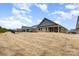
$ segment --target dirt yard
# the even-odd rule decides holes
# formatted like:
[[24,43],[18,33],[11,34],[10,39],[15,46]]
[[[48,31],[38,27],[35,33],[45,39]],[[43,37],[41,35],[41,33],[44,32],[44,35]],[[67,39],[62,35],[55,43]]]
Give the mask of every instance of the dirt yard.
[[31,33],[25,32],[20,32],[15,34],[8,32],[4,33],[0,33],[0,55],[3,56],[65,56],[63,55],[68,56],[73,56],[71,55],[76,56],[74,55],[79,56],[79,34],[70,34],[58,33],[54,33],[46,32],[48,33],[42,32]]

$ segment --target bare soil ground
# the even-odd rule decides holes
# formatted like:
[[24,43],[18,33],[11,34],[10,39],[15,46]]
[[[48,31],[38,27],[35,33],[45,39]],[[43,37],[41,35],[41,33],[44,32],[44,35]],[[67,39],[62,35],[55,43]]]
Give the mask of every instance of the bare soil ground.
[[69,34],[59,33],[45,32],[38,32],[34,33],[24,32],[20,32],[15,34],[8,32],[4,33],[1,33],[0,36],[0,55],[3,56],[65,56],[63,55],[68,56],[73,56],[71,55],[75,56],[79,56],[79,34]]

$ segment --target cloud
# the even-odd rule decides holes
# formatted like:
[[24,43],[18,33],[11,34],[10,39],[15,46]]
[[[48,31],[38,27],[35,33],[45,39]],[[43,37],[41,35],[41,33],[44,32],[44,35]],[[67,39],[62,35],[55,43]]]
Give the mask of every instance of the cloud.
[[32,23],[32,20],[30,18],[22,16],[21,14],[19,17],[20,20],[30,23]]
[[10,29],[20,28],[22,25],[26,25],[17,20],[7,19],[5,18],[4,20],[0,20],[0,25],[3,27]]
[[77,16],[79,15],[79,10],[71,10],[71,14]]
[[28,18],[32,19],[32,16],[30,15],[28,15]]
[[28,3],[15,3],[17,4],[13,4],[15,8],[17,8],[21,10],[25,10],[26,11],[31,12],[30,6],[31,8],[32,4]]
[[[14,18],[16,18],[17,20],[19,20],[19,21],[25,21],[26,22],[26,21],[30,23],[32,23],[32,20],[31,20],[31,15],[26,16],[26,14],[24,13],[29,12],[30,9],[29,9],[31,5],[30,4],[14,4],[14,7],[12,8],[12,13],[13,13]],[[17,9],[19,7],[20,9]],[[17,7],[15,8],[15,7]],[[27,6],[28,6],[28,7]],[[27,8],[26,7],[27,7]]]
[[46,4],[35,4],[39,9],[40,7],[40,10],[44,12],[48,12],[48,5]]
[[53,21],[58,24],[61,24],[61,22],[57,20]]
[[[55,17],[52,19],[56,19],[54,21],[59,24],[64,26],[69,29],[71,29],[75,28],[75,23],[76,25],[77,18],[79,15],[79,10],[69,10],[68,12],[57,10],[55,12],[54,10],[51,14],[53,15],[50,15]],[[68,26],[67,24],[68,22]],[[72,25],[72,23],[73,23],[73,24]]]
[[[11,13],[12,11],[12,16],[6,18],[0,19],[0,25],[6,28],[11,28],[12,29],[19,28],[24,25],[25,26],[31,26],[32,24],[32,19],[31,21],[32,17],[31,15],[25,15],[32,10],[30,9],[31,5],[29,4],[21,4],[17,3],[19,4],[13,4],[12,10]],[[5,26],[5,24],[6,24],[6,25]]]
[[[0,19],[0,24],[1,26],[9,29],[13,29],[20,28],[22,26],[31,26],[31,22],[28,18],[24,17],[26,18],[23,17],[20,17],[19,21],[18,18],[13,17],[9,17],[9,18]],[[21,18],[22,18],[22,19],[21,20]],[[6,24],[6,25],[5,26],[5,24]]]
[[16,9],[14,6],[12,9],[12,14],[14,15],[25,14],[26,12],[27,11]]
[[79,3],[72,3],[74,4],[69,4],[65,5],[65,8],[70,9],[79,9]]
[[59,19],[66,20],[70,20],[75,19],[75,16],[76,18],[79,14],[79,10],[70,10],[69,12],[61,11],[56,11],[52,12],[52,16],[53,14],[55,16],[56,14],[56,18]]
[[71,4],[64,6],[68,9],[73,9],[77,8],[73,5],[69,5]]
[[59,11],[55,11],[51,13],[53,14],[52,15],[56,16],[57,19],[64,20],[69,20],[73,18],[71,13],[69,12]]
[[13,7],[12,10],[12,14],[15,15],[19,15],[21,11],[16,9],[16,8]]
[[36,24],[39,24],[42,20],[43,19],[38,19]]

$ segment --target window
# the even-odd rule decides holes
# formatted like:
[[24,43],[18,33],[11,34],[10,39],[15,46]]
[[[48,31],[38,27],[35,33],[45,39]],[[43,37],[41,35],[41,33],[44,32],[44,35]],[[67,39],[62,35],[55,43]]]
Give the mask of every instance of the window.
[[42,28],[39,28],[39,31],[42,31]]
[[25,32],[25,30],[22,31]]

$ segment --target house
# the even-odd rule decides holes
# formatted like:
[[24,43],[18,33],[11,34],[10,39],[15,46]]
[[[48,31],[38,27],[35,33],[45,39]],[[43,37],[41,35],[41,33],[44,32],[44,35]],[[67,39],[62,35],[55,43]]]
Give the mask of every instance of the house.
[[32,26],[33,27],[22,26],[21,30],[24,32],[58,32],[67,33],[68,31],[66,28],[50,20],[46,18],[44,18],[40,23],[40,24]]
[[36,32],[36,28],[33,27],[23,26],[21,28],[16,30],[16,32]]
[[18,28],[14,31],[19,32],[32,32],[33,30],[33,28],[32,27],[24,26],[20,27],[22,28]]
[[69,30],[64,27],[50,20],[46,18],[44,18],[41,23],[37,26],[37,31],[46,32],[58,32],[67,33],[68,31]]
[[76,30],[78,34],[79,32],[79,15],[77,19]]
[[34,31],[32,27],[22,26],[22,28],[21,28],[23,32],[30,32]]

